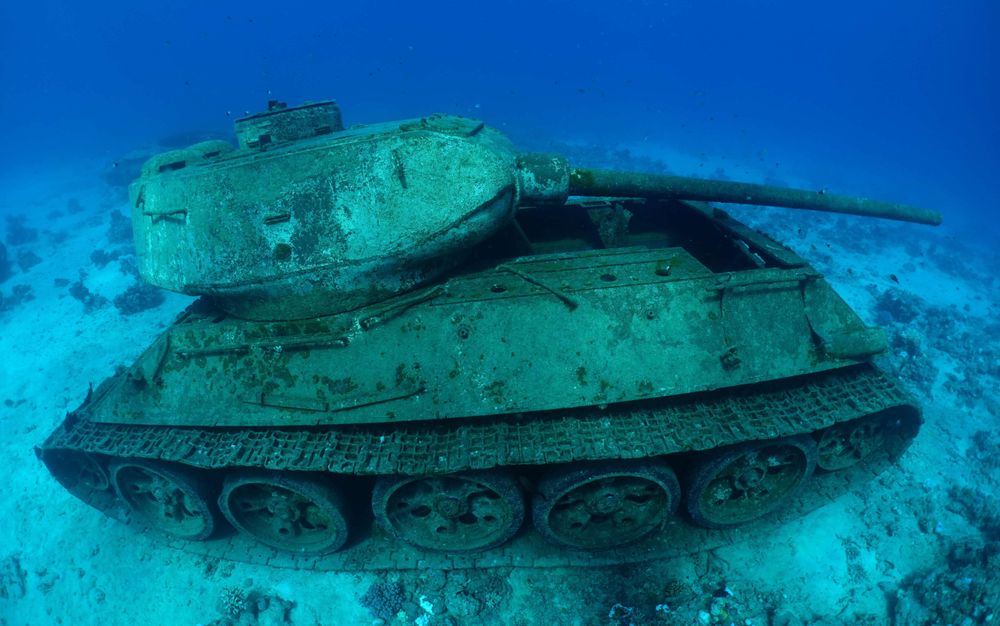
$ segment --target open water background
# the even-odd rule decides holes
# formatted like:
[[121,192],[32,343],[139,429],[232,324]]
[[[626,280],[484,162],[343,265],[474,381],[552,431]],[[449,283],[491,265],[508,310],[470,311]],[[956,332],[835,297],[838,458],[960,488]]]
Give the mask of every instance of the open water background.
[[0,2],[0,115],[4,140],[0,164],[5,186],[83,158],[99,158],[110,164],[125,154],[182,133],[229,134],[233,117],[263,108],[267,100],[338,99],[348,124],[447,112],[481,118],[501,128],[526,148],[544,147],[546,140],[601,144],[665,146],[710,160],[751,166],[774,180],[807,180],[835,191],[876,196],[938,208],[961,236],[995,237],[993,194],[1000,156],[1000,6],[987,0],[802,2],[795,0],[670,1],[518,0],[503,3],[381,2],[208,2],[196,0],[64,2]]

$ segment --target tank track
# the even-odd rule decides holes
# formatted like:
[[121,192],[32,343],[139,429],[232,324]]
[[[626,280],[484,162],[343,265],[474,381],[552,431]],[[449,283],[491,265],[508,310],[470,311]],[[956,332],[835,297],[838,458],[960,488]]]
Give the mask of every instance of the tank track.
[[[463,555],[432,554],[404,545],[374,528],[356,535],[344,550],[320,557],[303,557],[282,553],[238,535],[203,542],[165,541],[185,551],[225,559],[299,569],[351,571],[380,569],[589,566],[667,558],[713,549],[764,532],[814,509],[872,478],[900,455],[917,432],[921,419],[919,409],[899,385],[872,365],[863,365],[816,375],[670,399],[623,409],[591,410],[540,416],[535,415],[431,426],[408,424],[395,427],[339,427],[335,429],[205,429],[105,424],[87,420],[89,410],[100,401],[101,388],[38,448],[38,454],[60,478],[53,460],[82,451],[102,457],[157,459],[212,470],[253,467],[289,471],[315,471],[362,476],[394,474],[422,475],[506,466],[539,466],[600,459],[633,459],[705,450],[751,440],[773,439],[803,433],[814,433],[834,424],[890,411],[900,426],[890,445],[847,470],[817,473],[792,505],[767,518],[736,529],[706,531],[675,517],[664,531],[641,543],[605,552],[573,552],[546,544],[537,533],[523,531],[510,543],[490,551]],[[128,522],[128,515],[111,490],[97,491],[64,479],[64,486],[83,501],[113,517]]]

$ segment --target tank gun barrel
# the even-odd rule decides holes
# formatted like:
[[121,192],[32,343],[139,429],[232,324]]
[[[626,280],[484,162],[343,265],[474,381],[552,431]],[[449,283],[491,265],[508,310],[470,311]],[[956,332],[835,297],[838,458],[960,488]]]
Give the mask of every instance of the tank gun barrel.
[[598,196],[653,197],[770,206],[831,212],[898,220],[930,225],[940,225],[941,215],[929,209],[859,197],[831,194],[823,192],[750,183],[704,179],[669,175],[626,172],[605,169],[569,168],[569,195]]

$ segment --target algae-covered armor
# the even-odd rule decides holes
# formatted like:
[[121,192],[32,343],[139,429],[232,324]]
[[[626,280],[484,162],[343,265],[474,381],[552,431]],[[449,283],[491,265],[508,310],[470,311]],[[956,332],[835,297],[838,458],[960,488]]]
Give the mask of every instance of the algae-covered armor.
[[902,453],[920,428],[920,411],[900,386],[871,363],[886,347],[882,330],[866,326],[807,261],[703,201],[785,206],[938,224],[932,211],[859,198],[750,184],[577,168],[558,155],[518,153],[504,136],[481,122],[445,115],[344,129],[336,103],[326,101],[291,108],[273,101],[268,111],[236,121],[237,146],[215,140],[150,158],[130,190],[139,269],[151,284],[200,297],[131,366],[100,384],[37,450],[56,479],[90,505],[188,550],[280,566],[338,569],[613,563],[668,556],[712,548],[799,515],[869,478]]

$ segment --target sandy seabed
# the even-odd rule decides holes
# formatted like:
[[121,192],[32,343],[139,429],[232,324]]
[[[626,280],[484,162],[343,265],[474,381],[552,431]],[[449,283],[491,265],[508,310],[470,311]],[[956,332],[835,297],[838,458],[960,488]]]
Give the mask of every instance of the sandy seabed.
[[[155,308],[125,315],[114,302],[136,279],[127,271],[130,244],[114,238],[109,214],[128,210],[121,190],[104,183],[98,169],[85,164],[69,172],[6,181],[0,214],[26,217],[0,227],[9,242],[12,228],[36,229],[37,239],[6,246],[12,275],[0,285],[4,298],[0,318],[0,466],[6,477],[0,500],[0,625],[92,624],[289,624],[307,626],[349,624],[773,624],[984,624],[999,610],[996,574],[1000,536],[1000,436],[998,285],[1000,261],[986,243],[976,246],[934,229],[852,218],[767,210],[737,213],[810,259],[866,321],[887,327],[892,350],[880,363],[898,374],[924,407],[926,422],[919,437],[900,462],[861,491],[851,493],[771,534],[688,558],[608,568],[578,569],[507,569],[449,572],[313,573],[218,561],[161,546],[75,500],[48,475],[32,449],[85,397],[88,387],[134,359],[191,300],[171,293]],[[94,250],[127,254],[100,267]],[[228,609],[245,594],[246,604],[234,617]],[[15,285],[30,285],[30,298],[14,295]],[[94,299],[80,299],[80,283]]]

